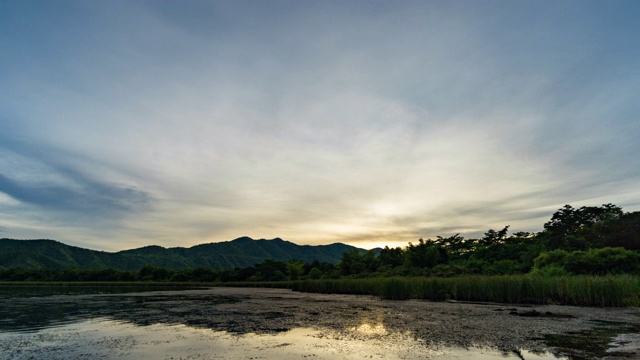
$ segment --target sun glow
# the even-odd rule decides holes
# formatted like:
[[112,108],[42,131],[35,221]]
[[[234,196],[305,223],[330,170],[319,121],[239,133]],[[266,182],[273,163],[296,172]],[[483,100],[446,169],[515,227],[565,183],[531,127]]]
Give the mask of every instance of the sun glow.
[[361,334],[370,336],[381,335],[387,335],[388,331],[382,323],[374,324],[364,323],[356,327],[350,328],[351,331],[357,332]]

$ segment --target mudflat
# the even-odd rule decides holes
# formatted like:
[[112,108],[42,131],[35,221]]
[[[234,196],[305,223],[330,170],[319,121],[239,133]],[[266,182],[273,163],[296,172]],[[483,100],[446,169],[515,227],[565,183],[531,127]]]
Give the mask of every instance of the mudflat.
[[[37,358],[43,351],[30,353],[24,349],[38,349],[38,334],[51,328],[97,319],[140,328],[160,325],[210,331],[218,336],[233,337],[282,334],[299,329],[310,329],[306,335],[311,343],[324,341],[360,343],[385,344],[390,352],[402,346],[411,346],[405,352],[416,354],[421,346],[429,350],[423,358],[446,358],[447,351],[436,353],[440,349],[491,349],[520,358],[526,358],[521,354],[549,354],[570,359],[619,359],[640,358],[640,309],[588,308],[556,305],[530,306],[499,304],[419,301],[388,301],[368,296],[300,293],[282,289],[221,288],[140,292],[121,294],[60,295],[1,299],[0,358]],[[84,330],[68,328],[68,336],[82,344]],[[322,358],[319,346],[307,349],[309,357]],[[402,358],[389,353],[385,355],[384,350],[376,350],[380,358]],[[272,354],[277,354],[278,346],[269,348]],[[292,344],[282,340],[283,348]],[[108,347],[106,340],[101,343]]]

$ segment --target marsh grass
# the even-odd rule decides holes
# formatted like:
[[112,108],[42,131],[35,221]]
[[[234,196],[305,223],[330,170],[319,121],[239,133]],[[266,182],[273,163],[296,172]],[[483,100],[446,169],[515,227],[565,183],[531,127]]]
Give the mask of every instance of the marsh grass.
[[333,294],[347,294],[372,295],[388,300],[420,299],[434,301],[442,301],[446,300],[522,304],[549,304],[606,307],[640,307],[640,277],[629,275],[586,276],[544,276],[528,274],[530,275],[482,276],[464,276],[443,278],[433,277],[402,277],[351,279],[306,280],[298,281],[204,283],[190,282],[181,283],[155,282],[22,282],[0,283],[0,287],[40,286],[55,287],[125,287],[129,286],[186,288],[220,286],[284,288],[302,292]]
[[30,287],[34,286],[43,287],[121,287],[178,287],[210,286],[214,283],[206,282],[178,282],[156,281],[5,281],[0,281],[0,287]]
[[285,287],[289,287],[296,291],[324,293],[359,294],[373,295],[388,300],[422,299],[434,301],[452,300],[480,302],[542,304],[552,304],[607,307],[640,306],[640,278],[628,275],[608,276],[573,276],[547,277],[528,275],[513,275],[509,276],[466,276],[447,278],[396,278],[362,279],[310,280],[288,283]]

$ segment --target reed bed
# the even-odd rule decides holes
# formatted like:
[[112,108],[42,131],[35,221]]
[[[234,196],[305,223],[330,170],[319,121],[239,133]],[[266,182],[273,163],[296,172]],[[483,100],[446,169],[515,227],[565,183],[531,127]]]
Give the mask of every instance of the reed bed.
[[178,288],[183,287],[197,287],[199,286],[206,287],[214,285],[219,283],[203,282],[179,282],[157,281],[0,281],[0,287],[7,288],[13,287],[17,288],[24,287],[97,287],[166,287],[174,287]]
[[521,304],[551,304],[606,307],[640,306],[640,277],[627,275],[609,276],[580,276],[546,277],[530,275],[513,275],[509,276],[467,276],[447,278],[395,278],[361,279],[310,280],[287,283],[284,287],[303,292],[375,295],[383,299],[394,300],[419,299],[435,301],[451,300],[464,301]]
[[1,287],[13,286],[109,286],[114,287],[131,286],[196,287],[219,286],[252,287],[283,288],[303,292],[334,294],[348,294],[371,295],[388,300],[420,299],[434,301],[443,301],[447,300],[520,304],[551,304],[602,307],[640,307],[640,277],[631,275],[581,276],[566,276],[548,277],[529,274],[527,275],[481,276],[463,276],[446,278],[430,277],[405,277],[287,281],[267,282],[242,282],[210,283],[188,282],[181,283],[163,282],[8,282],[0,282]]

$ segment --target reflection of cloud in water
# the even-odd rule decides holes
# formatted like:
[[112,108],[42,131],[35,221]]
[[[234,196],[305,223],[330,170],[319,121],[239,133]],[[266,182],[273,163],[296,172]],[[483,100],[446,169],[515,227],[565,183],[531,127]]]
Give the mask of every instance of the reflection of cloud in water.
[[[93,295],[61,293],[17,296],[13,287],[8,295],[0,297],[0,359],[28,358],[39,359],[64,359],[99,358],[103,360],[154,358],[224,359],[273,358],[284,360],[308,357],[316,359],[467,359],[519,359],[515,353],[504,354],[492,349],[471,347],[467,349],[451,348],[443,343],[435,347],[429,339],[418,339],[414,328],[398,326],[394,321],[399,314],[389,310],[367,305],[352,306],[341,312],[341,307],[328,307],[329,302],[316,302],[315,315],[307,311],[314,302],[304,302],[304,307],[298,307],[301,303],[292,296],[290,302],[273,301],[290,295],[264,290],[270,296],[262,306],[247,307],[247,296],[237,289],[226,295],[197,290],[106,295]],[[553,359],[522,351],[525,359]],[[430,326],[422,318],[418,326]]]
[[[435,353],[427,347],[417,348],[408,343],[377,340],[359,340],[342,336],[337,332],[330,330],[320,330],[308,328],[296,328],[277,334],[236,334],[181,325],[156,324],[144,326],[103,318],[97,318],[28,333],[0,333],[0,349],[6,349],[8,358],[57,359],[100,358],[104,360],[153,358],[164,359],[176,358],[203,359],[217,358],[226,359],[247,359],[252,358],[289,360],[310,357],[317,359],[410,359],[431,357]],[[10,345],[20,343],[20,347]]]
[[[103,318],[95,318],[53,328],[42,329],[34,332],[10,332],[0,333],[0,348],[7,359],[21,358],[28,359],[64,359],[99,358],[104,360],[127,359],[167,359],[176,358],[199,359],[276,359],[285,360],[307,358],[320,359],[444,359],[469,359],[488,360],[519,359],[514,353],[503,353],[490,349],[455,349],[447,348],[433,349],[410,337],[396,338],[381,325],[364,324],[353,328],[356,333],[360,330],[386,336],[360,337],[346,337],[335,331],[306,328],[296,328],[277,334],[239,334],[192,327],[182,324],[176,325],[156,324],[145,326]],[[525,359],[553,359],[553,356],[541,356],[523,351]]]

